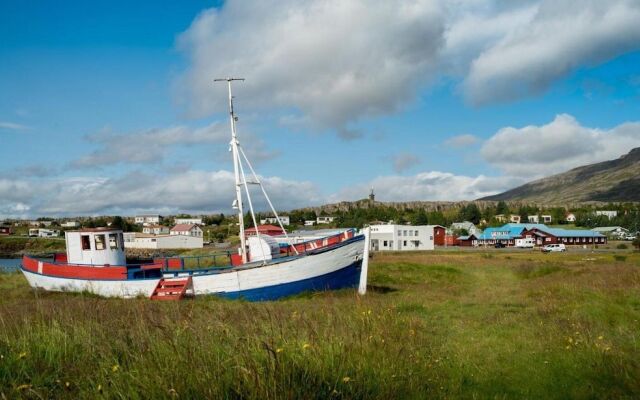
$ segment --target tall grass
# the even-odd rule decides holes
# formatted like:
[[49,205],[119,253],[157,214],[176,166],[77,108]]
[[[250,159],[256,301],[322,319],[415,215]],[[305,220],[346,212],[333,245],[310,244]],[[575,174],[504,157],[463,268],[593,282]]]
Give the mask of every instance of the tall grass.
[[640,257],[631,254],[625,262],[614,262],[610,256],[586,262],[574,255],[497,255],[488,259],[473,253],[376,255],[370,269],[370,291],[364,298],[347,291],[303,295],[277,302],[253,303],[220,300],[210,296],[180,303],[109,299],[79,294],[53,294],[32,291],[19,274],[0,274],[0,398],[245,398],[266,399],[293,398],[536,398],[639,397],[640,391],[637,330],[640,317],[640,270],[636,266]]

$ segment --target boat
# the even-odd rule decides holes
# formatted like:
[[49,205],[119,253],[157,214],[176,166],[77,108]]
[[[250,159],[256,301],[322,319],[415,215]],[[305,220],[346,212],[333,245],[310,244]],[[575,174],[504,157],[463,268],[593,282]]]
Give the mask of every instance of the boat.
[[[83,229],[65,232],[66,253],[56,255],[50,260],[24,256],[20,268],[31,287],[51,291],[88,292],[102,296],[126,298],[143,297],[160,300],[177,300],[192,296],[209,295],[252,301],[274,300],[304,292],[356,288],[361,296],[366,293],[369,241],[368,227],[362,230],[346,229],[335,231],[323,237],[299,235],[295,237],[288,235],[266,191],[241,147],[236,130],[237,117],[233,108],[232,82],[244,79],[226,78],[215,80],[227,83],[231,134],[230,148],[233,158],[236,196],[232,206],[237,210],[240,235],[240,246],[237,253],[215,254],[208,256],[209,262],[193,267],[193,257],[160,257],[146,263],[126,264],[124,236],[122,230],[107,228]],[[249,190],[250,184],[259,186],[283,233],[277,237],[260,234]],[[245,198],[254,227],[254,235],[246,237],[244,228]],[[251,181],[245,175],[246,167],[251,172]]]

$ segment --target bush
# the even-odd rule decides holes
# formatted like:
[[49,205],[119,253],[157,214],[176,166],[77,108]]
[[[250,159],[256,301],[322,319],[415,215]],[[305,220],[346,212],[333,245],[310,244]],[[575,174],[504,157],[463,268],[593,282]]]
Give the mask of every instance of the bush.
[[622,243],[620,244],[619,244],[615,247],[618,249],[626,249],[629,247],[626,244]]
[[614,255],[615,262],[616,261],[622,262],[626,261],[626,258],[628,257],[621,255]]

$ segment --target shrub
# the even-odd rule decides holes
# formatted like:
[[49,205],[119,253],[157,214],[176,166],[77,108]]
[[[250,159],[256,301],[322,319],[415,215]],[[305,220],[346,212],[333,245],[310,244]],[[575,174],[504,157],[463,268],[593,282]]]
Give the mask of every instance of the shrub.
[[618,249],[626,249],[629,247],[624,243],[620,243],[622,244],[619,244],[615,247]]
[[626,259],[627,257],[623,255],[614,255],[615,262],[616,261],[622,262],[626,261]]

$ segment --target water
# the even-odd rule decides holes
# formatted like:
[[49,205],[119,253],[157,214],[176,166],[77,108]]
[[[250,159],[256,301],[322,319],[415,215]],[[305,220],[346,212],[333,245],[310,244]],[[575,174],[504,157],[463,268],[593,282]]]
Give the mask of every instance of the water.
[[5,272],[12,272],[17,271],[21,262],[21,258],[14,259],[10,259],[0,258],[0,273]]

